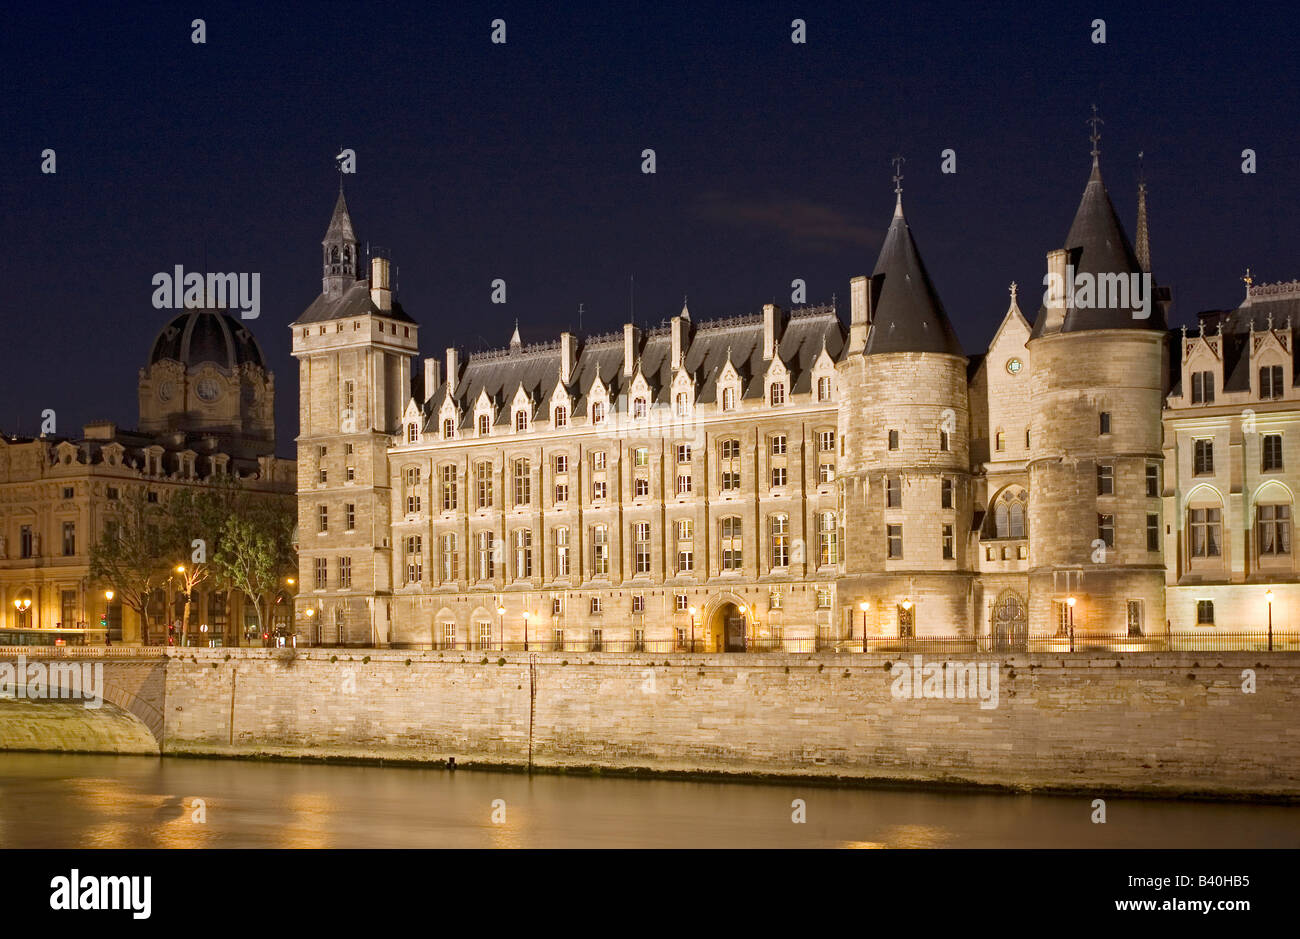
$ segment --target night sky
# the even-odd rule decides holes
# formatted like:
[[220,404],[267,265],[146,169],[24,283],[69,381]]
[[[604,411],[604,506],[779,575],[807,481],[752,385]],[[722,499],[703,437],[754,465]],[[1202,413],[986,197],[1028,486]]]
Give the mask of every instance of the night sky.
[[[398,268],[398,297],[420,324],[423,354],[504,345],[517,318],[525,342],[552,339],[565,327],[596,333],[620,328],[634,302],[636,322],[656,325],[688,302],[696,320],[789,303],[791,279],[804,278],[813,304],[837,296],[846,322],[849,278],[871,272],[894,203],[891,156],[903,153],[906,216],[968,355],[983,352],[1007,306],[1007,283],[1019,280],[1026,314],[1036,311],[1047,251],[1061,246],[1089,172],[1089,105],[1101,110],[1103,176],[1132,237],[1139,151],[1145,151],[1154,275],[1174,288],[1173,324],[1192,322],[1196,310],[1237,305],[1247,265],[1262,282],[1300,278],[1295,185],[1300,167],[1295,13],[1126,3],[1050,4],[1035,12],[996,4],[675,4],[332,4],[226,6],[205,2],[113,8],[31,4],[6,11],[0,39],[0,160],[3,370],[0,374],[0,429],[33,434],[43,408],[56,408],[61,434],[99,417],[134,426],[136,377],[153,337],[172,314],[151,307],[152,274],[173,269],[262,273],[262,316],[251,322],[277,376],[279,452],[293,455],[298,383],[287,327],[320,291],[320,242],[339,187],[333,154],[354,148],[358,170],[344,184],[360,240],[388,250]],[[508,304],[490,303],[492,279],[507,280]],[[790,43],[793,18],[807,20],[807,45]],[[955,149],[958,173],[940,174],[940,151]],[[58,174],[40,173],[40,152],[56,150]],[[1258,152],[1258,174],[1241,173],[1241,150]],[[193,18],[206,19],[207,45],[190,42]],[[495,17],[507,21],[507,44],[488,41]],[[656,150],[658,174],[641,173],[641,150]],[[1106,20],[1107,44],[1090,42],[1093,18]]]

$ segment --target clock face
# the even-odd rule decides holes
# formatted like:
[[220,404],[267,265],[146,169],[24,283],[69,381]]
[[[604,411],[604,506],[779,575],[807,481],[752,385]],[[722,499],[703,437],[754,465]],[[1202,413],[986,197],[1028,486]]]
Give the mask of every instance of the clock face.
[[200,400],[207,402],[214,401],[220,394],[220,387],[217,381],[210,377],[206,377],[199,380],[196,386],[196,393]]
[[164,381],[159,385],[158,392],[158,396],[161,401],[165,402],[169,401],[173,397],[174,389],[173,384],[169,381]]
[[1011,358],[1006,364],[1006,370],[1012,375],[1017,375],[1024,365],[1019,358]]

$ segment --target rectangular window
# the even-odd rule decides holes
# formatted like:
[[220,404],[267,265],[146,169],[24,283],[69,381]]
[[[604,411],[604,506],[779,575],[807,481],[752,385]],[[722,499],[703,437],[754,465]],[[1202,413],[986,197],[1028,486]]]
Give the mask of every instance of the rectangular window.
[[1139,637],[1143,635],[1144,615],[1142,600],[1128,600],[1126,605],[1127,609],[1127,625],[1129,637]]
[[1192,403],[1213,403],[1215,399],[1215,393],[1213,373],[1209,371],[1200,371],[1192,374]]
[[64,522],[62,525],[62,555],[66,557],[76,555],[76,526],[75,522]]
[[741,486],[740,441],[732,439],[723,441],[720,448],[720,487],[722,492],[738,491]]
[[775,435],[770,438],[770,451],[772,455],[784,455],[787,451],[787,436],[783,435]]
[[1197,625],[1215,625],[1214,603],[1212,600],[1197,600]]
[[816,604],[818,609],[829,609],[831,606],[832,594],[831,587],[824,585],[819,585],[816,589]]
[[1097,495],[1114,495],[1114,473],[1113,466],[1108,464],[1100,464],[1096,467],[1097,479]]
[[516,579],[523,579],[532,577],[532,533],[530,529],[521,529],[514,532],[514,574]]
[[639,522],[633,526],[635,573],[639,574],[650,573],[651,567],[651,527],[649,523]]
[[75,590],[62,590],[60,594],[60,625],[66,628],[70,628],[76,625],[76,602],[77,594]]
[[419,467],[409,467],[404,472],[404,477],[406,504],[406,514],[420,513],[422,502],[420,489],[421,471]]
[[455,582],[458,578],[458,566],[457,537],[455,533],[446,533],[441,538],[441,555],[442,567],[441,574],[443,582]]
[[443,511],[451,511],[457,509],[457,478],[456,467],[452,465],[442,467],[441,494],[441,506]]
[[1106,435],[1111,433],[1111,413],[1103,411],[1099,415],[1099,435]]
[[692,476],[689,474],[680,474],[676,476],[676,485],[675,483],[676,494],[680,496],[692,494]]
[[824,453],[834,453],[835,449],[835,431],[830,430],[826,431],[822,431],[818,433],[818,451]]
[[1150,552],[1158,552],[1160,549],[1160,535],[1159,514],[1147,514],[1146,519],[1146,536],[1147,550]]
[[649,457],[648,448],[644,447],[633,448],[633,463],[634,467],[645,467],[649,465]]
[[597,525],[592,528],[593,574],[598,575],[609,575],[609,557],[608,528],[603,525]]
[[1159,497],[1159,466],[1149,464],[1145,468],[1145,475],[1146,493],[1147,497]]
[[903,556],[902,533],[902,525],[887,525],[887,557],[891,559],[901,559]]
[[677,520],[675,525],[677,549],[677,573],[688,573],[693,571],[693,522],[688,519]]
[[785,487],[787,480],[787,471],[785,466],[775,466],[771,468],[771,484],[773,488]]
[[835,465],[833,462],[825,461],[818,464],[818,481],[823,484],[833,482],[835,478]]
[[1190,509],[1188,526],[1190,545],[1190,553],[1192,557],[1219,557],[1221,550],[1221,509],[1217,508],[1202,507]]
[[495,544],[493,531],[484,531],[477,534],[476,538],[477,542],[476,546],[478,559],[478,580],[489,580],[495,577]]
[[493,648],[491,620],[486,621],[479,621],[477,624],[479,648],[484,650]]
[[941,481],[941,508],[945,509],[949,509],[953,508],[953,480],[945,477]]
[[1285,556],[1291,554],[1290,543],[1290,505],[1257,505],[1257,539],[1260,556]]
[[518,506],[531,504],[531,472],[530,461],[525,458],[514,460],[513,477],[513,505]]
[[75,488],[70,486],[66,486],[62,488],[62,499],[67,500],[74,498]]
[[328,532],[328,506],[324,505],[318,505],[318,532]]
[[487,461],[476,464],[475,470],[477,495],[475,507],[481,509],[491,507],[493,500],[493,487],[492,464]]
[[[598,614],[602,612],[603,606],[601,597],[597,596],[592,596],[589,609],[592,614]],[[562,643],[562,634],[557,637],[558,641]]]
[[340,589],[350,589],[352,585],[351,557],[340,557],[338,560],[338,584]]
[[939,430],[939,447],[940,451],[946,452],[950,450],[950,441],[948,432],[944,430]]
[[782,515],[776,515],[771,517],[769,524],[771,553],[771,567],[775,569],[789,567],[789,525],[788,516]]
[[1279,365],[1261,367],[1259,371],[1260,391],[1260,397],[1264,399],[1273,399],[1280,398],[1284,395],[1283,382],[1283,368]]
[[634,481],[634,498],[646,498],[649,494],[649,480],[644,477],[637,477]]
[[942,557],[946,560],[952,560],[954,557],[954,547],[953,526],[949,524],[942,525]]
[[645,602],[644,595],[640,594],[637,594],[632,596],[632,612],[635,614],[643,614],[645,611]]
[[676,446],[676,461],[678,465],[691,463],[692,453],[691,446],[686,444],[680,444]]
[[675,594],[674,606],[675,610],[677,613],[688,612],[689,608],[687,595],[683,594]]
[[743,552],[743,536],[741,519],[737,517],[726,517],[721,520],[721,554],[723,571],[738,571],[742,568]]
[[349,503],[345,505],[345,531],[351,531],[355,530],[355,504]]
[[325,589],[327,585],[327,559],[323,558],[316,558],[314,561],[314,583],[315,589]]
[[1262,472],[1275,472],[1283,470],[1282,439],[1281,434],[1267,434],[1262,436]]
[[898,477],[886,477],[886,508],[900,508],[902,504],[901,493],[901,484]]
[[592,454],[592,459],[593,469],[597,471],[602,471],[606,469],[607,463],[607,456],[605,451],[597,451]]
[[556,528],[553,534],[555,561],[555,577],[565,577],[570,575],[569,534],[568,528]]
[[837,518],[834,512],[823,512],[818,515],[818,566],[824,566],[838,563],[838,535]]
[[422,536],[414,535],[405,538],[406,570],[406,583],[419,583],[422,579]]
[[567,503],[569,495],[569,488],[567,483],[557,483],[554,488],[554,502],[557,504],[563,504]]
[[896,430],[888,430],[888,449],[892,451],[899,449],[899,432]]
[[592,484],[592,496],[593,500],[605,500],[607,493],[607,485],[605,480],[594,480]]
[[1195,475],[1207,475],[1214,473],[1213,441],[1209,439],[1196,439],[1194,443],[1193,461]]
[[567,455],[562,454],[558,454],[554,457],[553,466],[553,470],[556,475],[566,474],[568,470],[568,460]]
[[1102,540],[1108,548],[1114,548],[1114,516],[1110,514],[1100,514],[1097,516],[1098,522],[1098,539]]

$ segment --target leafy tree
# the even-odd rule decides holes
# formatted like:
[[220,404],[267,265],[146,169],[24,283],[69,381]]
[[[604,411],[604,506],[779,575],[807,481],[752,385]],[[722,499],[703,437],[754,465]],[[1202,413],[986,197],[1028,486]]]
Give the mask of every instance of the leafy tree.
[[291,499],[261,499],[247,501],[238,511],[226,517],[219,534],[217,549],[211,557],[221,579],[242,593],[254,610],[260,635],[267,635],[266,622],[277,591],[284,578],[291,575],[297,568],[292,539],[296,518]]
[[227,519],[238,510],[243,499],[233,478],[216,476],[205,487],[180,489],[168,501],[163,539],[170,567],[184,592],[185,598],[182,621],[182,644],[188,632],[194,592],[200,585],[213,579],[216,572],[211,559],[219,543],[220,533]]
[[97,585],[114,590],[126,605],[140,616],[142,641],[148,643],[150,628],[148,613],[149,601],[169,576],[165,538],[166,517],[161,505],[149,502],[144,488],[130,488],[118,501],[101,538],[90,550],[90,579]]

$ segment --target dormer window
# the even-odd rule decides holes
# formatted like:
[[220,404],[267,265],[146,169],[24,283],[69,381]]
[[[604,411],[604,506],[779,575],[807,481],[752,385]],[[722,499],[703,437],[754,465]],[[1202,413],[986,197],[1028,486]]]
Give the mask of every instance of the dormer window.
[[831,400],[832,383],[830,377],[825,376],[818,378],[817,389],[817,401],[824,402]]
[[446,418],[443,422],[443,437],[448,440],[453,439],[454,435],[455,425],[454,419],[450,418]]
[[1191,399],[1193,404],[1213,403],[1215,399],[1214,377],[1212,371],[1200,371],[1192,373],[1191,379]]
[[1261,399],[1270,399],[1281,398],[1284,392],[1283,385],[1283,367],[1278,365],[1260,367],[1259,372],[1260,395]]
[[418,441],[418,424],[414,422],[409,422],[407,425],[407,443],[414,443]]
[[478,417],[477,427],[479,436],[487,436],[490,431],[490,424],[489,415],[483,414]]
[[527,412],[523,409],[515,411],[515,428],[516,432],[523,432],[528,430],[528,419]]
[[648,405],[647,400],[643,397],[636,397],[633,403],[633,417],[637,419],[646,417]]
[[557,406],[554,410],[554,416],[553,423],[555,428],[560,429],[568,426],[568,411],[566,407],[562,406]]
[[735,409],[735,392],[734,388],[728,387],[723,390],[722,405],[722,409],[727,412]]
[[770,402],[771,406],[783,406],[786,402],[786,391],[784,382],[774,382],[770,388]]
[[679,392],[675,398],[675,408],[677,417],[686,417],[689,412],[689,397],[687,393],[683,392]]
[[603,422],[605,418],[605,407],[603,403],[597,402],[592,405],[591,412],[591,419],[593,424],[598,424]]

